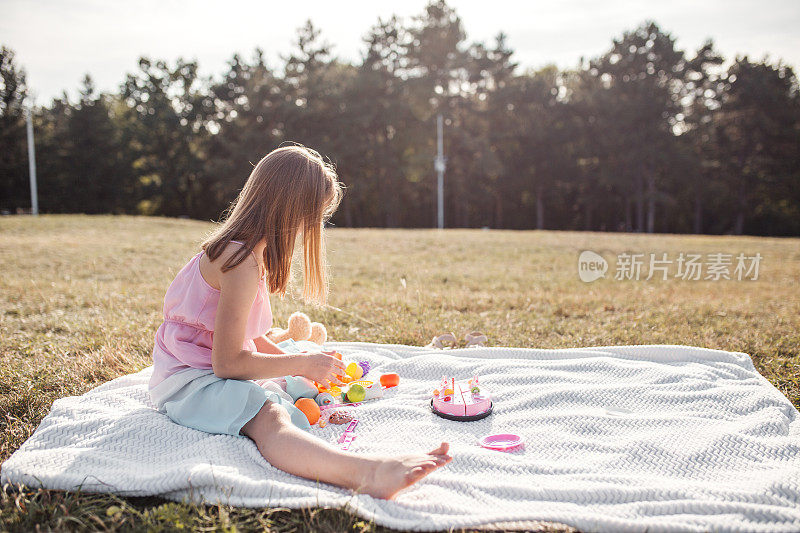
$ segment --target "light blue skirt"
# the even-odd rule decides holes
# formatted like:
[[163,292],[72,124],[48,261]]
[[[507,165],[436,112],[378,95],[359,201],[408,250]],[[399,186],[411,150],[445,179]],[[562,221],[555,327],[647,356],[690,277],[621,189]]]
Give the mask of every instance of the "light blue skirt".
[[174,374],[152,389],[150,395],[159,411],[163,412],[178,424],[210,433],[219,434],[239,435],[243,426],[255,416],[267,401],[281,406],[287,411],[296,426],[306,430],[311,427],[305,414],[296,407],[286,393],[280,394],[277,384],[270,382],[278,390],[270,389],[269,384],[262,386],[252,381],[219,378],[214,373],[191,369]]
[[[259,383],[247,380],[224,379],[216,376],[212,370],[194,369],[187,369],[175,373],[150,390],[150,396],[157,409],[165,414],[178,424],[210,433],[240,436],[242,427],[256,415],[267,401],[281,406],[287,411],[294,425],[305,430],[312,429],[305,414],[294,405],[294,399],[288,394],[274,381],[263,381]],[[296,352],[305,349],[321,349],[311,342],[306,345],[289,340],[279,344],[287,353]]]

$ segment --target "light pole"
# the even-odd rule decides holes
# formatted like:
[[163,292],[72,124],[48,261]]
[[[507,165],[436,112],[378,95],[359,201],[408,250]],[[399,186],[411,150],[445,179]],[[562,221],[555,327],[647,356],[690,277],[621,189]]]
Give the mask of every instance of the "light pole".
[[434,167],[437,172],[437,215],[438,229],[444,229],[444,209],[443,186],[444,173],[446,165],[446,159],[443,153],[443,118],[441,112],[437,116],[437,155],[434,160]]
[[32,108],[27,111],[27,140],[28,148],[29,170],[31,197],[31,212],[33,216],[38,216],[38,198],[36,172],[35,151],[32,118],[33,111]]

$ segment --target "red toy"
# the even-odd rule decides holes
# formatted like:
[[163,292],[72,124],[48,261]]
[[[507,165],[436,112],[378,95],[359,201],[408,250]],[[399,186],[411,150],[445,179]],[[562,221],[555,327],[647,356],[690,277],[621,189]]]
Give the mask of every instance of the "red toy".
[[399,385],[399,375],[395,373],[388,373],[380,376],[380,382],[383,387],[390,388]]

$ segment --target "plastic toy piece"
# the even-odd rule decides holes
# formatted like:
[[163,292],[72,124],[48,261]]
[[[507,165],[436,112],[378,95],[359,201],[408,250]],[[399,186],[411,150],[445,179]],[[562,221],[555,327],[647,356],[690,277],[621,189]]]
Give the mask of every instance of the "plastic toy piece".
[[373,385],[366,388],[366,392],[365,401],[369,400],[378,399],[383,397],[383,388],[379,385]]
[[320,406],[320,410],[323,411],[330,409],[335,409],[345,407],[353,407],[361,405],[360,401],[355,403],[345,401],[345,403],[336,403]]
[[444,397],[441,399],[444,401],[436,406],[437,410],[444,414],[455,416],[465,416],[465,402],[459,389],[456,393],[450,389],[444,391]]
[[518,447],[524,444],[524,439],[522,436],[514,434],[494,434],[492,435],[488,435],[479,440],[479,444],[483,447],[488,449],[502,451],[510,450]]
[[330,414],[329,419],[331,423],[339,425],[350,422],[355,418],[352,414],[344,410],[340,410],[330,410]]
[[332,415],[336,411],[330,410],[321,411],[320,417],[318,421],[318,427],[322,428],[326,427]]
[[327,392],[319,393],[315,398],[316,403],[320,406],[334,403],[334,398],[332,394]]
[[359,402],[363,401],[366,397],[366,389],[362,386],[357,383],[352,383],[347,393],[347,399],[351,402]]
[[444,349],[447,344],[451,348],[455,348],[457,343],[457,339],[453,333],[447,333],[433,337],[432,341],[424,347],[429,348]]
[[354,431],[359,422],[359,419],[353,419],[345,430],[341,436],[338,441],[342,450],[346,450],[349,449],[350,445],[355,438]]
[[489,341],[486,335],[479,331],[473,331],[465,335],[465,348],[473,347],[483,347]]
[[312,399],[308,398],[300,398],[295,402],[295,406],[305,414],[310,424],[312,425],[316,424],[319,419],[321,413],[319,405]]
[[337,385],[333,385],[329,388],[325,387],[324,385],[317,383],[318,393],[328,393],[335,397],[339,396],[341,393],[341,389]]
[[327,427],[328,423],[339,425],[351,422],[355,417],[348,411],[343,409],[322,409],[318,425],[321,428]]
[[345,437],[341,444],[340,448],[343,450],[348,450],[350,446],[350,445],[355,438],[355,434],[350,433],[345,436]]
[[361,379],[363,376],[363,370],[356,362],[350,362],[346,367],[345,371],[348,376],[355,380]]
[[478,394],[480,393],[480,389],[478,385],[478,378],[479,377],[475,376],[473,378],[469,380],[468,384],[473,394]]
[[361,385],[365,390],[365,396],[364,401],[369,400],[381,398],[383,397],[383,388],[379,384],[375,384],[371,381],[367,380],[359,380],[351,383],[351,387],[356,384]]
[[399,385],[399,375],[395,373],[388,373],[380,376],[380,382],[383,387],[390,388]]

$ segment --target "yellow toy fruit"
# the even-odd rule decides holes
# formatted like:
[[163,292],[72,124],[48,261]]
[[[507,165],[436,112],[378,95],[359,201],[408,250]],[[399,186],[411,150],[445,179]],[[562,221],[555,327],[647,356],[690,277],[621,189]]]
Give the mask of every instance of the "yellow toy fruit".
[[310,424],[312,425],[316,424],[320,417],[321,411],[319,405],[313,399],[307,398],[300,398],[295,402],[295,406],[305,414]]
[[356,362],[352,362],[347,365],[345,370],[346,374],[355,380],[360,379],[363,375],[363,370]]
[[366,396],[366,391],[364,387],[358,384],[352,384],[349,389],[347,395],[348,400],[353,403],[360,402],[364,400]]

